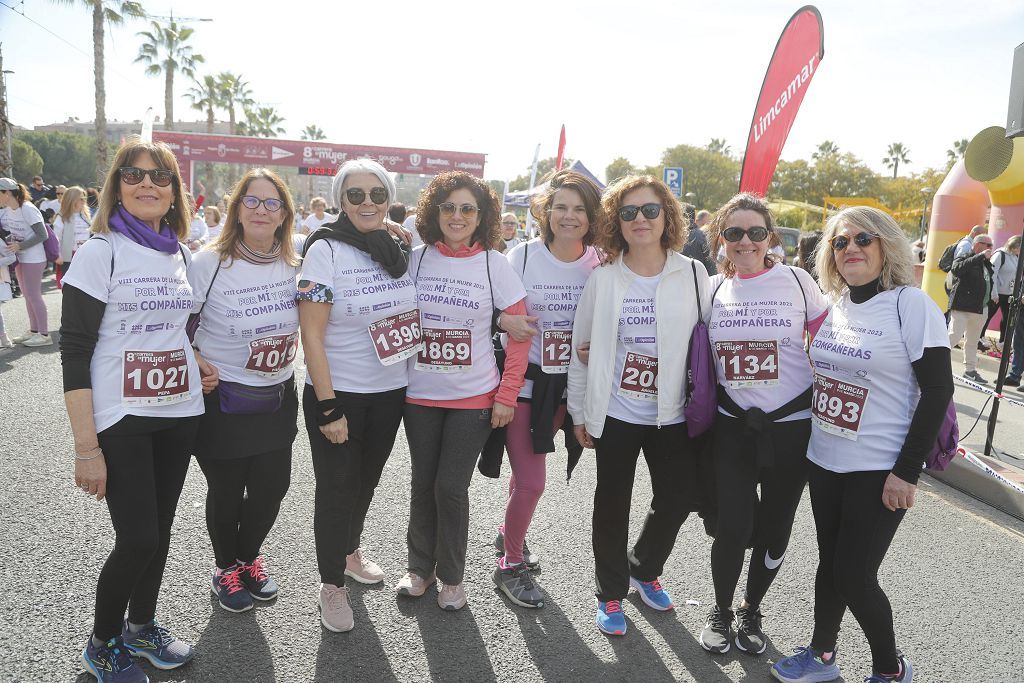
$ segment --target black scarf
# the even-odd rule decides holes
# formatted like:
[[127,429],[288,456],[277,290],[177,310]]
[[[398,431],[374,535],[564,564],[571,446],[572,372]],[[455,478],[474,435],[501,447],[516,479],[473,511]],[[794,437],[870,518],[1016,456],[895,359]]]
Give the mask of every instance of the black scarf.
[[397,242],[385,228],[365,233],[359,231],[345,214],[341,213],[336,221],[325,224],[308,237],[303,250],[304,256],[315,241],[325,238],[335,239],[350,245],[370,255],[371,259],[381,265],[393,279],[397,279],[406,274],[408,267],[408,258]]

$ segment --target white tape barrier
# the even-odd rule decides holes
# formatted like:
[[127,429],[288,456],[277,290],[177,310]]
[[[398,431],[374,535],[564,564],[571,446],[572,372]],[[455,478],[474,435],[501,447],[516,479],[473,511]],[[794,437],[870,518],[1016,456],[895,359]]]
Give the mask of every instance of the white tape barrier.
[[953,376],[954,381],[961,384],[998,398],[1012,405],[1024,408],[1024,400],[1015,398],[1004,393],[999,393],[988,387],[972,381],[957,375]]
[[1017,483],[1005,477],[983,461],[975,454],[962,447],[958,447],[958,454],[962,455],[966,460],[992,478],[1004,485],[1023,495],[1024,495],[1024,487]]

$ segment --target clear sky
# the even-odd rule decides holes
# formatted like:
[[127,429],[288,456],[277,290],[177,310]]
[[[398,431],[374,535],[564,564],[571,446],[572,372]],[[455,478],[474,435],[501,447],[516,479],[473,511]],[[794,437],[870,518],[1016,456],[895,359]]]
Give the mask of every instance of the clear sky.
[[[275,106],[286,120],[287,137],[297,139],[303,126],[314,122],[335,142],[487,153],[486,177],[508,179],[526,171],[539,142],[542,157],[555,155],[560,124],[567,125],[567,156],[580,159],[600,177],[613,157],[625,156],[638,165],[656,164],[663,149],[681,143],[704,145],[713,137],[727,139],[735,155],[741,155],[763,74],[781,30],[800,4],[767,0],[494,1],[290,2],[203,0],[141,0],[149,13],[214,20],[196,24],[192,44],[207,59],[199,73],[240,72],[250,83],[258,102]],[[989,125],[1005,125],[1013,49],[1024,40],[1024,3],[1020,0],[820,0],[826,51],[783,152],[783,159],[807,158],[819,142],[829,139],[881,172],[887,144],[898,141],[910,148],[908,173],[943,164],[954,139],[970,138]],[[90,12],[77,2],[71,7],[44,0],[0,0],[0,37],[8,79],[10,118],[21,127],[94,117]],[[147,25],[138,19],[107,33],[107,120],[139,119],[148,106],[163,115],[163,79],[144,76],[142,65],[132,63]],[[188,84],[178,76],[175,118],[202,119],[183,96]],[[68,42],[56,38],[25,18],[30,17]]]

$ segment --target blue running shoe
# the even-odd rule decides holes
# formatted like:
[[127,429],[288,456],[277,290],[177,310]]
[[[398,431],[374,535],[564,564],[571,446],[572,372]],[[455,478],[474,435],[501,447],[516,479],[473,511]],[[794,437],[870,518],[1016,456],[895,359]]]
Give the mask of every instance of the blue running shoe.
[[170,670],[181,666],[191,660],[195,653],[191,646],[172,635],[169,630],[160,626],[155,620],[133,635],[130,631],[126,622],[121,636],[125,646],[133,656],[147,658],[154,667],[163,670]]
[[596,622],[599,630],[608,635],[624,635],[626,631],[626,624],[620,600],[611,600],[606,602],[598,601],[598,606],[596,614]]
[[864,679],[865,683],[912,683],[914,670],[911,663],[902,653],[898,653],[898,658],[901,668],[901,674],[897,677],[887,676],[875,673],[871,676]]
[[218,599],[220,606],[225,610],[237,613],[247,611],[253,607],[253,598],[243,583],[241,576],[244,570],[243,566],[237,563],[225,569],[218,568],[213,572],[211,591]]
[[647,606],[660,611],[668,611],[674,609],[674,605],[672,599],[662,587],[658,578],[648,582],[642,581],[631,576],[629,580],[629,585],[637,590],[642,600]]
[[97,647],[92,644],[91,638],[82,653],[82,659],[87,671],[95,677],[99,683],[149,683],[149,678],[141,668],[135,663],[119,635],[106,643]]
[[258,557],[251,563],[246,564],[238,561],[242,567],[241,580],[253,599],[264,601],[271,600],[278,596],[279,588],[275,581],[266,573],[262,559]]
[[798,647],[794,655],[779,660],[771,669],[772,677],[784,683],[825,683],[836,679],[841,675],[834,653],[830,662],[826,663],[820,658],[820,653],[809,647]]

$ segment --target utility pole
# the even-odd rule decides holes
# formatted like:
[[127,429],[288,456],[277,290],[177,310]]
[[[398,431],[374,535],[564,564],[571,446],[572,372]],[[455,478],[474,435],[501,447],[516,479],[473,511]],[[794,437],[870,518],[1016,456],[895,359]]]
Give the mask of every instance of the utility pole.
[[0,176],[13,177],[12,137],[13,133],[12,127],[8,118],[6,86],[6,73],[3,69],[2,44],[0,47]]

